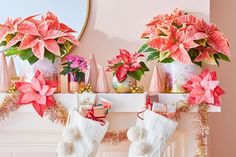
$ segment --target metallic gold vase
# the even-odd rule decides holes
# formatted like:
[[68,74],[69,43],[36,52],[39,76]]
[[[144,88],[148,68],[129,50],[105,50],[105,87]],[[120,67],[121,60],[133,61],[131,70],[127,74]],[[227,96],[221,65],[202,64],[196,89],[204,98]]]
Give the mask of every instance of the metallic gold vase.
[[137,85],[137,81],[133,78],[131,76],[127,75],[127,77],[123,82],[119,82],[116,76],[114,74],[112,81],[112,85],[115,91],[115,92],[120,93],[131,93],[131,91],[130,87],[136,85]]

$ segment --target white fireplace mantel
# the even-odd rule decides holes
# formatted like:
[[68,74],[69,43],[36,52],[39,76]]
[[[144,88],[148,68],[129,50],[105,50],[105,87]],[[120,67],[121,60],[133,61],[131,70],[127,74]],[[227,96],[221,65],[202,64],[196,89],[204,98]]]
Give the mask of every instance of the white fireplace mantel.
[[[32,106],[33,105],[23,105],[19,110],[14,113],[11,113],[9,117],[3,121],[0,121],[0,157],[40,157],[42,156],[47,157],[56,157],[56,145],[61,139],[62,126],[53,123],[46,118],[42,118],[36,114]],[[99,95],[112,102],[112,108],[108,116],[108,119],[110,123],[111,129],[121,129],[130,127],[135,124],[136,112],[141,111],[146,100],[147,93],[139,94],[127,94],[105,93],[99,93]],[[194,117],[196,117],[196,106],[188,113],[183,115],[179,123],[177,130],[173,136],[169,141],[165,153],[163,157],[192,157],[196,147],[194,125]],[[100,147],[97,157],[126,157],[129,144],[128,142],[114,147],[104,145]],[[151,97],[157,100],[157,94],[158,96],[159,102],[170,105],[178,102],[178,101],[187,99],[187,94],[170,94],[158,93],[156,94],[151,94]],[[70,108],[78,103],[79,94],[74,94],[62,93],[54,95],[56,99],[68,108]],[[211,112],[220,112],[221,108],[219,107],[211,106],[208,111]],[[0,95],[0,101],[2,101],[7,94],[2,92]]]

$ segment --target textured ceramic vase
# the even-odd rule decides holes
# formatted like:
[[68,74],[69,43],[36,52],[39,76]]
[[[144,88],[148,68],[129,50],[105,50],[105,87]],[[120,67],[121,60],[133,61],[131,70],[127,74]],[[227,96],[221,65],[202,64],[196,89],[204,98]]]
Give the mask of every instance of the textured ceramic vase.
[[194,64],[184,64],[176,62],[171,62],[173,63],[160,63],[158,66],[161,72],[162,78],[163,78],[164,88],[161,92],[172,93],[183,93],[185,92],[182,87],[182,85],[186,83],[186,81],[190,79],[191,75],[196,74],[198,75],[201,71],[201,67],[198,66]]
[[119,82],[116,76],[114,74],[112,81],[112,85],[115,91],[115,92],[120,93],[131,93],[131,91],[130,87],[136,85],[137,85],[137,81],[133,78],[131,76],[127,75],[127,77],[123,82]]
[[37,70],[44,74],[43,75],[46,81],[47,80],[54,81],[58,83],[57,89],[56,92],[60,92],[61,88],[60,80],[60,76],[59,74],[60,70],[61,60],[57,58],[54,63],[45,58],[42,60],[40,60],[35,63],[32,65],[31,65],[26,61],[21,61],[20,66],[20,80],[22,81],[31,82],[31,80]]

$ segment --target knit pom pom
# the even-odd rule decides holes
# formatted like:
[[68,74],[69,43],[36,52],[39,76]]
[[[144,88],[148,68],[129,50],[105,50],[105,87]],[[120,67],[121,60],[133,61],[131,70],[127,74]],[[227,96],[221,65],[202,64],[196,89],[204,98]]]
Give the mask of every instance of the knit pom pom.
[[151,149],[151,146],[146,143],[145,143],[141,141],[136,141],[138,142],[134,142],[133,145],[133,150],[134,154],[139,155],[145,155],[149,153]]
[[80,134],[79,130],[75,127],[68,127],[64,129],[62,135],[65,141],[74,141],[80,138]]
[[[98,142],[94,141],[90,142],[87,144],[88,151],[91,156],[97,156],[96,155],[96,150],[97,150],[99,146]],[[92,154],[93,154],[94,155],[92,155]]]
[[60,157],[64,157],[71,154],[73,151],[73,144],[69,142],[60,142],[57,146],[57,152]]
[[133,142],[136,141],[137,141],[141,138],[139,137],[144,138],[145,134],[146,134],[146,130],[144,128],[138,127],[132,127],[128,130],[127,135],[128,139]]

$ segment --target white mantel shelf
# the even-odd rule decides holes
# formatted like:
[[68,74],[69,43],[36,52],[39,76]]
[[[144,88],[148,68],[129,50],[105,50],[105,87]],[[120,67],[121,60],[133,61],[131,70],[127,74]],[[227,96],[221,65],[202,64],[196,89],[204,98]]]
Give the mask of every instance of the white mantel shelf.
[[[124,113],[131,112],[137,112],[141,111],[146,101],[146,97],[147,93],[139,94],[134,94],[120,93],[122,94],[114,93],[97,93],[97,95],[102,97],[112,102],[112,107],[110,111],[111,112],[126,112]],[[180,94],[160,93],[156,93],[154,94],[150,94],[151,96],[156,97],[155,100],[157,100],[157,96],[160,103],[169,104],[167,105],[175,104],[179,101],[182,100],[186,100],[187,98],[187,94]],[[54,97],[65,106],[68,108],[70,108],[78,104],[78,99],[81,94],[57,93],[59,94],[54,94]],[[34,112],[33,107],[30,105],[24,105],[17,111],[20,112]],[[221,107],[211,106],[210,106],[208,110],[208,112],[221,112]],[[0,93],[0,101],[2,101],[7,94],[8,93]],[[190,112],[195,112],[197,111],[197,107],[193,107]]]

